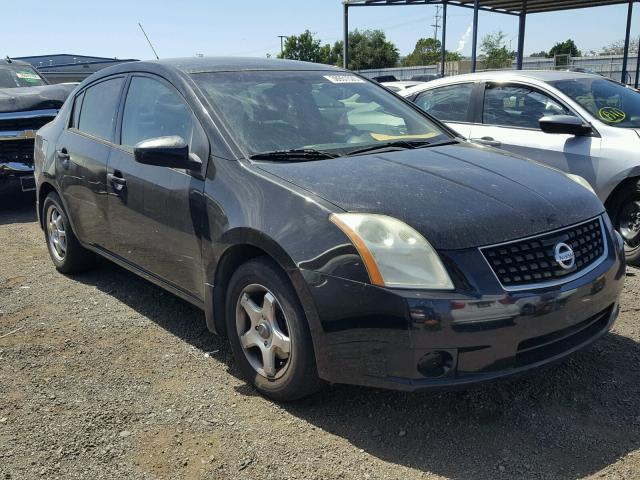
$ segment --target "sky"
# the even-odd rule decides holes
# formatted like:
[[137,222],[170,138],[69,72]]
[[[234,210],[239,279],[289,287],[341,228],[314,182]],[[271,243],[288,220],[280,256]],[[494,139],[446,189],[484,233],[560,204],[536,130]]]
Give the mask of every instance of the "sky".
[[[0,21],[0,56],[10,55],[14,57],[63,53],[109,57],[148,59],[154,56],[137,24],[142,22],[160,57],[167,58],[203,54],[207,56],[261,56],[278,53],[280,49],[279,35],[299,34],[308,29],[324,42],[333,43],[342,37],[342,5],[340,0],[113,0],[31,0],[27,11],[19,1],[12,1],[3,6],[3,17]],[[624,37],[627,9],[626,4],[556,13],[529,15],[527,22],[525,54],[549,49],[557,42],[572,38],[583,51],[596,50]],[[350,29],[381,29],[398,47],[402,55],[410,53],[419,37],[433,36],[435,6],[420,6],[355,8],[350,9]],[[451,5],[448,10],[447,48],[469,56],[471,47],[470,41],[462,41],[471,25],[472,10]],[[508,15],[480,12],[479,38],[502,29],[515,50],[517,46],[518,18]],[[635,4],[632,32],[636,42],[640,33],[640,4]]]

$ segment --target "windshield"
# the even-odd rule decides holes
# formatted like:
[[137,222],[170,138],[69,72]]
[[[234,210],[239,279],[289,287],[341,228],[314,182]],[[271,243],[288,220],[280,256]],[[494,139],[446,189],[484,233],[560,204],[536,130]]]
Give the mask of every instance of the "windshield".
[[325,71],[251,71],[239,72],[196,73],[191,75],[215,108],[219,111],[235,139],[245,147],[249,156],[266,152],[296,150],[318,150],[339,155],[366,148],[398,141],[420,141],[435,143],[451,138],[426,118],[383,88],[349,73]]
[[625,87],[610,80],[602,78],[580,78],[576,79],[548,82],[578,103],[592,115],[601,121],[611,126],[626,128],[640,128],[640,93]]
[[4,65],[0,65],[0,88],[14,88],[21,87],[42,86],[47,84],[43,79],[31,66],[18,64],[6,64]]

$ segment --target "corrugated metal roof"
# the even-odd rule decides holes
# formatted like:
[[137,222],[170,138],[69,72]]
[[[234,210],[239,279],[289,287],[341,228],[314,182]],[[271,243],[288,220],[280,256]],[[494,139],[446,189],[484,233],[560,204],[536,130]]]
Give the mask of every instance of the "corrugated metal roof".
[[[520,14],[523,10],[526,3],[526,13],[537,13],[603,6],[623,4],[628,4],[630,0],[515,0],[480,0],[479,5],[480,9],[504,13],[515,14]],[[438,4],[445,3],[445,0],[343,0],[349,7],[364,6],[417,5]],[[467,7],[474,7],[474,0],[446,0],[447,5]],[[632,0],[635,2],[640,0]]]

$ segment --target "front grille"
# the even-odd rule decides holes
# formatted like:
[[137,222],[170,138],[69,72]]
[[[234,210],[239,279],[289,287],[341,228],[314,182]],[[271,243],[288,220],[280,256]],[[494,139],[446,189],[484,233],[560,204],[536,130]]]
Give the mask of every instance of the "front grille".
[[583,344],[595,336],[603,332],[607,328],[611,314],[613,310],[613,304],[603,311],[579,323],[558,331],[525,340],[519,344],[516,356],[516,366],[519,367],[532,364],[552,358]]
[[[587,222],[568,228],[535,237],[480,249],[499,280],[505,288],[514,288],[556,281],[583,271],[600,260],[606,252],[606,241],[603,235],[602,221],[600,217]],[[575,264],[569,269],[562,268],[555,258],[555,247],[560,243],[565,243],[573,249],[575,257]]]
[[32,130],[36,131],[54,119],[54,116],[38,116],[34,117],[12,118],[0,118],[0,131],[15,131]]
[[34,144],[34,139],[27,139],[23,140],[4,140],[0,141],[0,163],[15,162],[19,162],[29,164],[33,164]]

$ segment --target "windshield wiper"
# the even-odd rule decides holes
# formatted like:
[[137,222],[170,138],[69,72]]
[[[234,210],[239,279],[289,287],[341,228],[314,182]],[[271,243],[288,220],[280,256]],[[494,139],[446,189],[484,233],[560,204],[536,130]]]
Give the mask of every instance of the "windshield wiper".
[[324,151],[312,149],[291,149],[287,150],[277,150],[275,151],[258,153],[248,157],[253,160],[274,160],[309,161],[327,159],[331,159],[339,157],[340,155]]
[[442,142],[431,142],[423,140],[394,140],[396,141],[391,141],[354,150],[348,152],[347,156],[355,155],[393,148],[408,149],[414,149],[446,144],[453,141],[449,140]]

